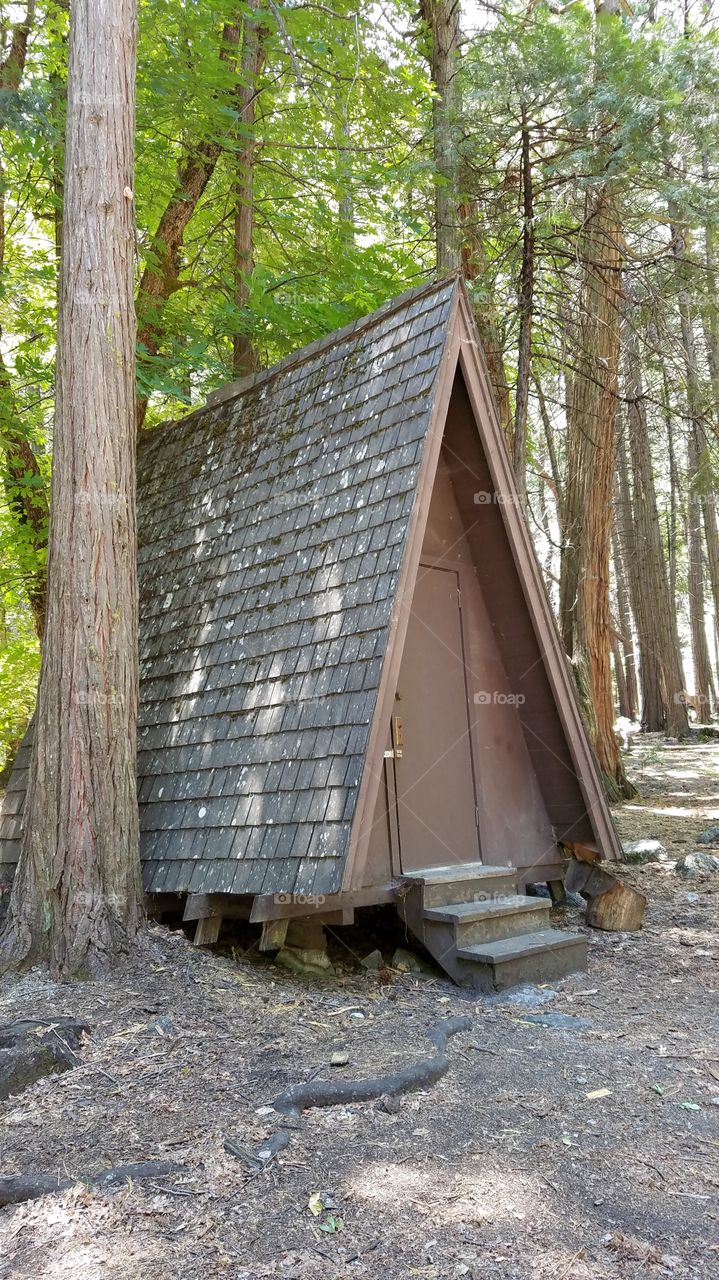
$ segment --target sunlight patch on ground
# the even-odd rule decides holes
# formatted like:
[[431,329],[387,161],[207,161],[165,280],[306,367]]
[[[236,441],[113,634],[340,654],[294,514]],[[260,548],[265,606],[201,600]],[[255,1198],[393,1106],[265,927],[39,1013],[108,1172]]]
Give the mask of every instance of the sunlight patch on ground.
[[[500,1220],[518,1221],[540,1218],[547,1210],[547,1193],[541,1194],[539,1180],[510,1174],[496,1168],[480,1167],[476,1169],[467,1166],[462,1173],[452,1173],[442,1164],[427,1164],[422,1168],[406,1164],[377,1162],[368,1165],[358,1171],[352,1185],[353,1194],[360,1200],[379,1202],[393,1201],[410,1204],[436,1222],[458,1222],[490,1223]],[[486,1156],[478,1154],[473,1158],[485,1165]]]
[[666,817],[687,818],[697,817],[719,819],[719,809],[702,806],[697,806],[692,808],[682,807],[663,807],[647,805],[640,805],[624,804],[623,809],[627,811]]

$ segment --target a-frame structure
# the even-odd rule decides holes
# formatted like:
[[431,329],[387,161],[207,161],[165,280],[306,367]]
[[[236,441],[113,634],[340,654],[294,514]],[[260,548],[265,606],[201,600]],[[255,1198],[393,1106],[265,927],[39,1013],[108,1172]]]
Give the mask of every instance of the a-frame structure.
[[[251,905],[256,920],[352,911],[355,906],[399,898],[409,923],[456,979],[481,984],[564,972],[583,961],[581,937],[548,930],[547,904],[515,892],[523,884],[560,878],[563,841],[593,845],[606,860],[621,856],[513,479],[465,287],[456,278],[413,291],[260,374],[215,392],[206,408],[149,433],[140,450],[141,723],[139,765],[143,874],[151,904],[181,894],[206,923]],[[30,751],[25,743],[9,785],[0,830],[0,855],[9,871],[16,859]]]

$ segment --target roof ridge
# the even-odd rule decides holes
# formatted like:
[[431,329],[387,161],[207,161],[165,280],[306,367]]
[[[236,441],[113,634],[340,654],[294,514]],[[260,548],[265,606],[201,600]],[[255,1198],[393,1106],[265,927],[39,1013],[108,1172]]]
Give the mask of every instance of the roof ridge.
[[351,336],[370,328],[418,298],[429,295],[463,278],[462,271],[455,271],[437,279],[413,286],[388,300],[372,312],[358,318],[339,329],[335,330],[287,355],[268,368],[222,385],[207,394],[204,405],[199,405],[180,418],[167,419],[139,433],[138,447],[141,447],[166,429],[189,421],[193,418],[266,382],[295,365],[299,365],[323,351],[340,344]]
[[268,368],[234,381],[222,385],[207,395],[204,408],[209,408],[241,394],[295,365],[299,364],[321,352],[341,343],[351,336],[375,325],[397,310],[401,309],[412,301],[439,290],[460,277],[461,273],[455,272],[436,280],[430,281],[418,286],[413,286],[392,298],[370,313],[360,317],[339,329],[335,330],[287,355]]

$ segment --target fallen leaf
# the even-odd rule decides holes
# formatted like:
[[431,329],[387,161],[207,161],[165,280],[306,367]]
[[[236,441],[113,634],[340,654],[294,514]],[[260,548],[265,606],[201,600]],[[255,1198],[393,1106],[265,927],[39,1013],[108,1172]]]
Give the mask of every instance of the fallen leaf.
[[321,1215],[324,1210],[324,1205],[320,1193],[316,1192],[311,1195],[308,1202],[308,1207],[311,1213],[316,1217]]

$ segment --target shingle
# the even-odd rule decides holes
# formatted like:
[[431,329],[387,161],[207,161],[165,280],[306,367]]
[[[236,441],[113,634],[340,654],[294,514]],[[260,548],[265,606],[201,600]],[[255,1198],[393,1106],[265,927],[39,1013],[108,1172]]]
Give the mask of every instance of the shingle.
[[[373,316],[287,359],[199,412],[142,437],[138,460],[139,566],[141,609],[141,728],[138,742],[139,786],[145,882],[152,890],[291,891],[295,883],[316,892],[333,892],[339,887],[402,558],[414,499],[418,461],[426,435],[455,285],[447,282],[408,293]],[[29,761],[29,736],[21,749],[4,804],[0,858],[16,856],[11,824],[22,805]]]

